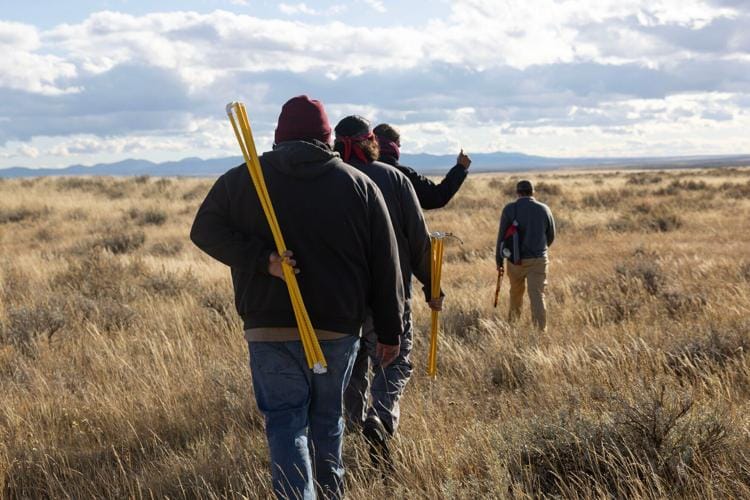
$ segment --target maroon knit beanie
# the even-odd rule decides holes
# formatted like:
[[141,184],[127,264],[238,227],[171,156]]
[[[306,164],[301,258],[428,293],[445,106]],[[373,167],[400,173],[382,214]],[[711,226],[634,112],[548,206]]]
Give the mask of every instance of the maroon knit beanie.
[[311,100],[307,95],[301,95],[293,98],[286,102],[282,108],[275,133],[275,143],[278,144],[282,142],[294,140],[308,140],[315,139],[328,144],[331,137],[331,128],[323,104],[317,100]]

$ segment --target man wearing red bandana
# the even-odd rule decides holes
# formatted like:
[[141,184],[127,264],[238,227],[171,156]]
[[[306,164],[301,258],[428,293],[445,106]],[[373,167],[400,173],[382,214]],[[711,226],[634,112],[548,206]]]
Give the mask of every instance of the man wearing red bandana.
[[400,164],[400,134],[397,129],[388,124],[381,124],[372,129],[379,143],[379,161],[386,163],[396,168],[410,180],[414,188],[422,208],[426,210],[444,207],[453,197],[460,188],[466,177],[472,160],[461,150],[457,158],[457,163],[446,175],[440,183],[436,184],[432,181],[411,168]]
[[[412,345],[412,328],[410,304],[412,272],[424,286],[425,297],[431,308],[440,310],[443,298],[430,302],[430,241],[427,226],[414,189],[408,178],[394,168],[378,161],[378,143],[367,120],[358,116],[350,116],[341,120],[335,129],[335,140],[334,149],[341,154],[343,160],[372,179],[383,194],[395,231],[405,292],[404,305],[403,327],[398,356],[389,366],[382,367],[375,351],[377,335],[376,326],[369,319],[365,322],[361,344],[344,398],[347,419],[350,427],[361,428],[370,446],[371,453],[376,463],[383,459],[389,464],[387,440],[396,432],[399,420],[399,402],[413,369],[410,360]],[[368,367],[371,362],[373,367],[372,384],[368,377]],[[368,391],[370,403],[368,408]]]

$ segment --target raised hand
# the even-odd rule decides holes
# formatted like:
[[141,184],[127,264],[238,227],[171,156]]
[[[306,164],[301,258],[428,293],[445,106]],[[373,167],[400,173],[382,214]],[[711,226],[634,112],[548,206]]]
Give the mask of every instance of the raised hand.
[[457,158],[457,164],[461,165],[463,167],[468,170],[472,162],[471,158],[467,155],[464,152],[462,148]]

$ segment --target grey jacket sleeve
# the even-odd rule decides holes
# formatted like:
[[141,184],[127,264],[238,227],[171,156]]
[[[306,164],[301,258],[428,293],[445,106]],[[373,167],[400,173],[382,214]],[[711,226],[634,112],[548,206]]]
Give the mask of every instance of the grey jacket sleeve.
[[370,301],[374,325],[380,344],[398,345],[403,331],[403,319],[405,295],[399,257],[398,246],[388,210],[379,190],[372,184],[372,189],[368,194],[370,233],[370,278],[371,282]]
[[250,273],[263,273],[267,274],[269,257],[274,248],[263,240],[254,236],[242,233],[232,223],[230,209],[231,200],[225,183],[225,179],[222,175],[216,182],[200,206],[193,223],[190,234],[190,238],[196,246],[212,257],[228,266]]
[[546,233],[547,246],[551,246],[555,238],[556,234],[555,222],[551,211],[547,207],[548,222],[547,226]]
[[413,273],[424,286],[426,300],[430,299],[431,281],[431,246],[429,234],[424,215],[414,188],[408,178],[401,176],[401,206],[404,225],[403,229],[409,245],[410,265]]
[[508,214],[508,206],[506,205],[501,213],[498,234],[496,244],[496,252],[495,250],[496,263],[498,266],[502,265],[503,258],[501,254],[500,248],[506,232],[511,223],[510,218]]

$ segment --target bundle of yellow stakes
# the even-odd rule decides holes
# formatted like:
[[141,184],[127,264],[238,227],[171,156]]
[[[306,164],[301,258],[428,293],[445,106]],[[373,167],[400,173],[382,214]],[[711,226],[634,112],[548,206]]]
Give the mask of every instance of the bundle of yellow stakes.
[[[444,238],[449,235],[445,233],[436,232],[430,234],[431,248],[431,299],[439,299],[441,292],[441,286],[440,286],[443,255],[443,250]],[[430,345],[428,359],[428,373],[430,377],[436,377],[437,373],[437,349],[439,325],[439,311],[431,310],[431,332]]]
[[[280,256],[287,250],[266,185],[258,157],[244,104],[237,102],[233,102],[226,105],[226,111],[228,115],[241,150],[252,181],[272,232],[276,247]],[[294,270],[285,260],[282,268],[295,315],[308,366],[317,374],[327,373],[327,364],[303,301]]]

